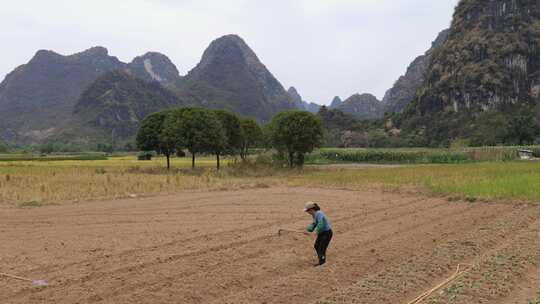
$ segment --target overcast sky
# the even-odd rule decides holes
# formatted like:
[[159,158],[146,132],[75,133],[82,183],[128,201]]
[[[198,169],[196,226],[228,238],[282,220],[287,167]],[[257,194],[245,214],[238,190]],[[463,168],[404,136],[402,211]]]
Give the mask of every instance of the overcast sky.
[[336,94],[344,99],[355,93],[372,93],[381,98],[414,58],[426,51],[439,32],[450,25],[452,15],[457,0],[204,0],[20,0],[3,2],[0,12],[0,38],[2,42],[0,62],[0,77],[2,78],[17,66],[26,62],[41,48],[67,55],[98,45],[108,48],[110,54],[126,62],[148,51],[157,51],[169,56],[183,76],[197,64],[204,50],[211,41],[226,34],[239,34],[253,48],[261,60],[286,88],[294,85],[306,100],[327,105]]

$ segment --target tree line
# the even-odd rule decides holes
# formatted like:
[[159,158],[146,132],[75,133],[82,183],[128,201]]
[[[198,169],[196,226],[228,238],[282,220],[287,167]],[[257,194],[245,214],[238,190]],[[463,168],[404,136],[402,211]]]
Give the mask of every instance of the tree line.
[[193,107],[187,107],[167,110],[151,114],[144,119],[138,131],[136,139],[137,149],[144,151],[154,151],[165,156],[168,170],[170,166],[170,157],[180,151],[188,150],[191,155],[193,168],[195,167],[196,155],[211,154],[216,156],[216,165],[219,170],[221,156],[240,156],[241,160],[246,160],[249,149],[258,147],[273,148],[280,154],[286,156],[289,167],[302,166],[304,162],[304,155],[322,144],[323,136],[323,127],[319,118],[308,112],[295,110],[282,112],[276,115],[268,125],[262,127],[252,118],[242,117],[227,110],[215,110]]

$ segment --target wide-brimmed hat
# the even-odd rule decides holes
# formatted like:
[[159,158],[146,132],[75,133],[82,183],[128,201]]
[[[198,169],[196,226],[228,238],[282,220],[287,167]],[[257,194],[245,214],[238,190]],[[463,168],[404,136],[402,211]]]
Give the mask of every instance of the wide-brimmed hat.
[[315,208],[316,207],[316,203],[312,202],[307,202],[305,205],[305,207],[303,211],[306,212],[310,210]]

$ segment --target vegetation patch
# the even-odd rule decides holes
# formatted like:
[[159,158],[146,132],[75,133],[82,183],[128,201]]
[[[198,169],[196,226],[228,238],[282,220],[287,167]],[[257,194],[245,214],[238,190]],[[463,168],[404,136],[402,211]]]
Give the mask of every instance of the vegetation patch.
[[28,201],[26,202],[22,202],[17,204],[17,207],[20,208],[38,208],[43,206],[43,203],[36,201]]
[[537,294],[536,298],[532,300],[529,301],[528,304],[540,304],[540,290]]
[[106,160],[107,156],[102,153],[89,153],[85,154],[53,154],[49,155],[19,154],[0,154],[0,162],[5,162],[28,161],[69,161],[67,160],[76,161],[83,161],[102,160]]

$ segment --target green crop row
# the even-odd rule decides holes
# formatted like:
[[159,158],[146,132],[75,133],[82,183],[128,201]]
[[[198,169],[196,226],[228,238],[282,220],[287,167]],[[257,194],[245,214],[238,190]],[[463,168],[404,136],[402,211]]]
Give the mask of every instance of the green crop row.
[[311,164],[346,163],[394,163],[417,164],[449,164],[473,162],[496,161],[510,161],[518,159],[518,149],[528,149],[533,151],[533,156],[540,159],[540,147],[536,146],[528,147],[517,147],[501,146],[499,147],[486,147],[451,149],[410,148],[384,149],[343,148],[331,148],[321,149],[312,153],[306,159],[306,163]]
[[91,153],[93,154],[64,155],[27,155],[23,154],[19,155],[8,154],[0,155],[0,162],[28,161],[79,161],[102,160],[106,160],[107,156],[104,154]]

